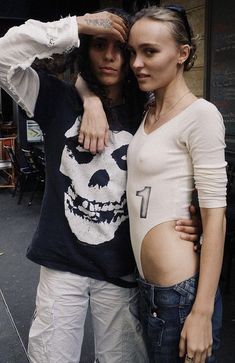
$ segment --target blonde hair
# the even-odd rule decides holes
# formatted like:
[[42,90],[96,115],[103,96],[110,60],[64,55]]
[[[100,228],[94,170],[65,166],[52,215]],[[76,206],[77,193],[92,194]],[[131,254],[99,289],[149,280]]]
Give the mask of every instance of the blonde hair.
[[189,71],[192,67],[196,59],[196,40],[193,33],[192,29],[187,19],[184,9],[180,7],[181,11],[176,10],[177,6],[176,7],[172,6],[166,7],[161,7],[153,6],[151,7],[145,8],[138,12],[133,18],[131,23],[131,27],[139,20],[143,18],[147,18],[156,21],[160,21],[168,24],[173,38],[177,43],[182,45],[187,44],[190,46],[190,50],[188,58],[184,61],[184,71]]

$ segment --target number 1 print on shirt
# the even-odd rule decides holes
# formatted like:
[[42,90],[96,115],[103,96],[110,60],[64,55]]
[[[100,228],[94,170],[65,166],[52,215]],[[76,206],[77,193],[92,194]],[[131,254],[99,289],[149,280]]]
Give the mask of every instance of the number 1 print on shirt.
[[136,196],[138,196],[142,198],[141,202],[140,211],[140,218],[145,218],[147,217],[147,213],[149,201],[151,191],[151,187],[145,186],[145,188],[141,190],[136,192]]

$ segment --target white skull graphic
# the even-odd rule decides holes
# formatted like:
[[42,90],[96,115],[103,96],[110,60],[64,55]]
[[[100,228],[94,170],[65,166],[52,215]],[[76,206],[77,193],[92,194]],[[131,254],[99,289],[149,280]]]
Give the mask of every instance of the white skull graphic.
[[71,229],[79,241],[94,245],[97,245],[113,239],[115,232],[122,222],[128,218],[126,195],[126,158],[127,148],[132,137],[131,133],[124,131],[110,132],[109,146],[100,154],[93,155],[82,148],[77,143],[79,119],[76,119],[75,123],[65,134],[67,140],[62,155],[60,169],[62,173],[71,179],[71,183],[68,189],[64,194],[65,213]]

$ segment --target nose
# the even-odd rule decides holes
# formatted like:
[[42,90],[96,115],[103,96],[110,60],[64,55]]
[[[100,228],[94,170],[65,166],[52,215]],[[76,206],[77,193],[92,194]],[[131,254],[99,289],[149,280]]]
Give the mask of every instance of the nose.
[[133,56],[132,57],[131,62],[131,66],[133,69],[134,70],[139,69],[137,68],[142,68],[143,66],[143,62],[140,56],[136,55],[135,55]]
[[115,59],[115,50],[113,46],[112,45],[108,45],[105,52],[105,60],[112,61]]

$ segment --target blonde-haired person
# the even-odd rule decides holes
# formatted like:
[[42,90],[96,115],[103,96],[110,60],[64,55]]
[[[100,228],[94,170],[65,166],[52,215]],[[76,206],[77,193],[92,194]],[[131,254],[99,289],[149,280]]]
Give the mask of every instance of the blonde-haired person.
[[[216,353],[218,349],[222,310],[220,293],[218,289],[218,285],[222,262],[225,231],[226,182],[226,163],[224,157],[224,127],[221,115],[214,105],[203,99],[198,99],[189,89],[184,78],[184,72],[190,69],[194,62],[196,48],[192,31],[183,8],[179,6],[171,6],[164,8],[152,7],[143,10],[136,14],[129,35],[130,62],[141,90],[154,92],[155,102],[148,110],[128,149],[128,177],[127,192],[131,231],[132,246],[140,275],[139,284],[141,294],[140,303],[140,312],[151,362],[164,363],[192,362],[197,363],[216,362]],[[195,254],[191,244],[181,241],[178,233],[174,228],[175,220],[187,217],[194,183],[198,192],[204,235],[201,254]]]

